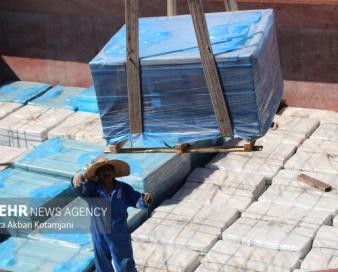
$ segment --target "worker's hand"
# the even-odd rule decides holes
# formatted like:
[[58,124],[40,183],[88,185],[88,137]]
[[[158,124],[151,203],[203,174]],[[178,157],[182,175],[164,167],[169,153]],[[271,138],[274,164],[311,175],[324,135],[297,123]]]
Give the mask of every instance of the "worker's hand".
[[82,174],[78,173],[76,174],[75,174],[73,178],[73,182],[74,188],[80,187],[81,183],[81,182],[85,182],[85,179]]
[[143,201],[148,205],[150,205],[154,202],[153,201],[149,193],[143,193],[142,196]]

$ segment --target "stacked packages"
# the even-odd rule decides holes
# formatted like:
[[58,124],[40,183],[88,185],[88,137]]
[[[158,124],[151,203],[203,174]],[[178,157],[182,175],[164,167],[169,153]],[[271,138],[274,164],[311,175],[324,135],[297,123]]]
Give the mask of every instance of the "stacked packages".
[[[219,132],[201,62],[191,16],[184,15],[172,17],[144,18],[139,20],[142,108],[144,138],[169,143],[188,142],[217,137]],[[266,133],[276,112],[282,96],[283,88],[273,14],[272,10],[259,10],[255,11],[247,11],[207,14],[206,17],[213,51],[219,72],[225,100],[229,109],[234,135],[246,139],[252,139],[260,137]],[[126,28],[122,27],[113,37],[97,56],[91,61],[90,66],[93,78],[103,125],[104,137],[112,142],[129,138],[129,127],[126,64]]]

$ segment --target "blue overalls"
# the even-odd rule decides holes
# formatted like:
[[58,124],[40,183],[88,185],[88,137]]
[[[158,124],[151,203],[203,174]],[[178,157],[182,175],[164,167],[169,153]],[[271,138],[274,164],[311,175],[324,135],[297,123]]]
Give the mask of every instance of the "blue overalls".
[[122,182],[116,181],[116,185],[112,192],[111,197],[104,186],[97,182],[93,182],[81,183],[81,187],[73,188],[75,193],[85,199],[90,208],[108,206],[110,210],[111,217],[101,217],[91,216],[91,231],[94,248],[96,270],[99,272],[136,272],[135,264],[133,256],[131,241],[131,236],[128,230],[127,219],[128,215],[127,208],[131,206],[141,208],[145,208],[145,204],[140,193],[136,191],[129,185]]

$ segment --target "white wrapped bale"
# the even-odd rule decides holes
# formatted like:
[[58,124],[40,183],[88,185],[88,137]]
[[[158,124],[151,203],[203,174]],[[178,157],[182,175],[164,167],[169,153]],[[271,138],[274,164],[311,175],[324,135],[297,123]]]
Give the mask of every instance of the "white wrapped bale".
[[[150,218],[131,234],[134,241],[163,244],[164,245],[170,245],[181,246],[185,248],[197,251],[204,255],[210,249],[221,236],[222,230],[233,223],[238,217],[238,212],[233,209],[224,209],[221,207],[214,206],[213,209],[218,209],[219,210],[218,214],[223,214],[221,216],[217,216],[217,220],[214,221],[215,212],[203,212],[199,215],[193,216],[192,221],[187,221],[187,217],[181,214],[177,216],[171,215],[175,219],[161,218],[165,214],[155,215],[160,218],[152,217]],[[207,219],[214,220],[211,224],[210,224]]]
[[239,212],[234,209],[225,208],[227,212],[224,213],[225,207],[216,205],[207,205],[207,206],[199,204],[186,202],[181,202],[177,204],[177,202],[173,200],[167,200],[153,211],[152,218],[166,219],[178,221],[190,222],[198,224],[210,226],[218,228],[222,231],[232,223],[239,217]]
[[5,102],[0,102],[0,119],[4,118],[5,117],[8,115],[23,106],[22,105],[22,104],[17,103]]
[[327,212],[323,212],[307,209],[296,207],[292,207],[280,205],[272,203],[270,204],[255,202],[247,209],[242,213],[242,217],[256,219],[260,219],[266,221],[272,221],[284,223],[291,225],[295,225],[299,226],[310,227],[319,226],[323,224],[329,224],[331,219],[331,215]]
[[134,242],[132,244],[137,271],[144,272],[152,271],[181,272],[189,272],[194,271],[199,264],[199,257],[198,253],[193,251],[178,247],[172,246],[167,246],[149,243],[144,243]]
[[323,248],[337,250],[338,252],[338,228],[330,226],[321,226],[317,233],[313,243],[313,248]]
[[260,139],[256,141],[256,146],[262,145],[263,147],[264,148],[260,151],[248,152],[242,152],[236,153],[236,155],[251,158],[259,158],[263,159],[267,161],[269,160],[274,161],[281,161],[283,164],[287,160],[296,152],[297,144],[293,143],[294,144],[284,143],[279,143],[279,144],[273,141],[270,136],[270,139]]
[[312,139],[316,139],[333,141],[338,142],[338,121],[337,119],[336,123],[327,123],[325,122],[321,123],[317,130],[315,131],[311,137]]
[[171,198],[177,202],[187,202],[197,204],[210,205],[210,204],[223,206],[228,208],[232,208],[241,211],[248,207],[255,199],[253,194],[249,191],[235,188],[231,188],[223,187],[212,184],[204,184],[198,185],[198,183],[188,182]]
[[338,155],[323,153],[313,153],[305,151],[300,150],[285,164],[285,168],[290,170],[307,171],[320,172],[336,174],[338,173]]
[[337,112],[324,110],[314,109],[301,108],[293,107],[287,107],[282,110],[282,111],[281,115],[285,117],[294,117],[311,118],[320,120],[322,122],[338,122],[338,114]]
[[311,271],[323,269],[337,268],[338,266],[338,252],[337,250],[321,248],[313,248],[306,256],[303,262],[302,261],[301,267],[302,271]]
[[[315,172],[302,172],[286,170],[281,170],[273,180],[271,186],[263,193],[259,199],[259,202],[280,204],[283,205],[327,211],[333,214],[337,214],[338,210],[338,198],[337,193],[338,179],[338,175]],[[296,179],[299,174],[304,174],[322,181],[331,185],[333,189],[329,192],[323,192],[312,187]]]
[[66,109],[48,109],[29,105],[21,108],[1,120],[0,121],[0,143],[7,146],[22,147],[28,147],[33,146],[47,139],[48,135],[48,131],[55,127],[74,112]]
[[[18,159],[27,153],[30,150],[23,148],[17,148],[5,146],[0,146],[0,164],[13,162],[17,159]],[[0,171],[6,168],[6,166],[2,166],[0,165]]]
[[134,241],[157,243],[167,245],[183,246],[185,248],[197,251],[205,254],[220,237],[219,228],[211,227],[193,223],[180,222],[173,220],[153,218],[150,218],[135,231],[133,232],[132,237]]
[[279,132],[278,130],[269,130],[267,134],[261,138],[260,138],[256,141],[256,145],[262,145],[264,146],[265,144],[272,143],[276,145],[286,145],[284,144],[291,145],[297,147],[302,144],[305,138],[297,134],[293,133],[287,133],[284,131]]
[[187,183],[191,182],[198,183],[211,184],[224,187],[222,188],[233,188],[241,190],[246,190],[251,192],[256,199],[265,189],[266,181],[263,174],[248,173],[244,173],[228,171],[224,170],[203,168],[195,168],[191,174],[186,179]]
[[311,138],[306,140],[299,149],[299,151],[302,151],[316,153],[323,153],[335,155],[338,155],[338,139],[337,141],[333,141],[317,139],[311,137]]
[[208,163],[206,167],[212,169],[219,169],[240,172],[253,173],[257,173],[262,174],[268,179],[272,179],[283,166],[283,162],[278,160],[267,159],[261,158],[252,158],[243,156],[236,154],[232,153],[227,155],[223,154],[218,154],[212,161]]
[[276,115],[274,121],[275,122],[277,127],[275,131],[272,132],[281,133],[286,133],[286,134],[290,133],[294,135],[297,135],[303,138],[307,138],[318,128],[319,124],[319,120],[310,118],[294,117],[290,117],[280,116]]
[[100,117],[98,114],[82,112],[76,112],[65,120],[55,128],[48,132],[48,137],[57,136],[61,136],[68,139],[75,140],[79,140],[101,144],[105,144],[106,142],[102,137],[102,130]]
[[322,224],[328,224],[331,218],[330,214],[326,212],[321,212],[305,209],[291,207],[287,207],[280,205],[268,205],[264,203],[255,203],[245,211],[239,219],[227,229],[223,232],[222,236],[224,240],[229,240],[239,242],[243,244],[271,249],[292,251],[297,252],[302,258],[311,248],[311,244],[316,232]]
[[338,227],[338,215],[334,217],[333,220],[333,225],[334,227]]
[[200,266],[196,271],[222,271],[226,272],[231,271],[250,271],[263,272],[267,271],[282,272],[288,272],[299,266],[300,261],[300,257],[297,253],[288,251],[282,251],[252,247],[229,241],[218,241],[211,249],[203,260]]

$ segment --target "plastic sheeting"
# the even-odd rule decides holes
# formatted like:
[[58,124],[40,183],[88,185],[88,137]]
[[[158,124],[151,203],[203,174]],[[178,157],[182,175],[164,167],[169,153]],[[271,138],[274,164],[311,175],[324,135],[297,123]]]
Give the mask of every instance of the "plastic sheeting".
[[50,138],[56,136],[61,136],[68,139],[85,141],[100,144],[106,144],[106,141],[102,137],[102,129],[101,122],[100,118],[98,114],[83,112],[76,112],[61,123],[56,127],[48,132],[48,137]]
[[[140,33],[140,47],[142,106],[144,137],[165,141],[167,143],[188,142],[217,137],[219,132],[201,62],[191,16],[185,15],[171,17],[143,18],[139,19]],[[269,128],[282,96],[283,88],[273,14],[271,9],[254,11],[215,13],[206,15],[212,45],[230,114],[235,136],[248,139],[261,137]],[[95,58],[90,62],[90,66],[96,91],[105,138],[114,142],[130,138],[125,58],[125,27],[122,27]]]
[[75,99],[78,111],[88,112],[95,113],[99,113],[98,103],[97,100],[94,86],[90,86],[92,87],[87,88],[77,95],[76,95]]
[[14,81],[16,82],[7,83],[0,85],[0,101],[3,102],[15,102],[23,104],[27,103],[30,100],[35,98],[43,93],[51,87],[51,86],[52,85],[35,82],[25,81]]
[[67,271],[76,272],[84,272],[93,270],[94,258],[90,252],[76,248],[71,248],[39,241],[11,237],[6,241],[0,244],[0,269],[3,269],[15,272],[27,271],[31,272],[36,271],[46,271],[63,272]]
[[300,259],[297,253],[285,251],[281,251],[247,246],[228,241],[218,241],[211,249],[203,260],[201,264],[196,271],[197,272],[218,271],[231,272],[248,271],[263,272],[267,271],[282,272],[289,272],[296,267],[299,267]]
[[313,238],[321,225],[330,223],[331,217],[329,212],[298,208],[274,204],[260,203],[259,202],[251,205],[247,210],[243,212],[241,217],[227,229],[222,234],[223,240],[227,240],[239,242],[243,244],[271,249],[282,250],[297,252],[301,258],[310,250]]
[[50,108],[65,108],[70,110],[74,110],[74,111],[78,109],[75,98],[78,94],[82,92],[86,88],[74,87],[69,87],[58,85],[57,85],[50,89],[42,95],[35,99],[29,102],[28,104],[45,107]]
[[13,112],[23,106],[22,105],[22,104],[17,103],[5,102],[0,102],[0,119],[4,118],[5,117],[9,114]]
[[[141,154],[106,154],[105,157],[112,159],[119,159],[127,162],[131,168],[131,176],[120,178],[119,179],[133,186],[134,189],[142,192],[146,191],[152,194],[155,199],[161,199],[180,186],[183,179],[190,171],[190,158],[188,154],[180,155],[166,153],[148,154],[145,153]],[[105,147],[106,146],[64,139],[57,137],[48,140],[37,147],[27,155],[15,162],[15,166],[29,170],[58,175],[70,178],[77,172],[84,171],[87,164],[99,157],[104,156]]]
[[42,95],[35,99],[29,102],[29,104],[34,105],[50,108],[64,108],[69,109],[75,111],[79,111],[95,113],[99,113],[95,90],[93,86],[86,88],[74,87],[70,87],[57,85],[50,89]]
[[8,146],[21,147],[32,147],[47,139],[47,135],[48,131],[55,127],[74,112],[66,109],[49,109],[31,105],[28,105],[21,108],[0,120],[0,144]]

